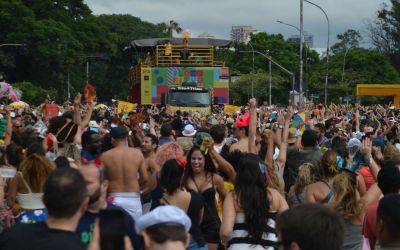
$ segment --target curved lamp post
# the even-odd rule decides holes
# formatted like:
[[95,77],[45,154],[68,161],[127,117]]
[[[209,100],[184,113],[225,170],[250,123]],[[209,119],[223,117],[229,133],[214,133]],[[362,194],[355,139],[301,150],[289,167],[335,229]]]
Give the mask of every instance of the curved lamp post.
[[327,47],[326,64],[326,72],[325,81],[325,85],[324,89],[325,89],[324,103],[327,104],[328,90],[327,91],[328,83],[329,65],[329,55],[330,37],[330,22],[328,16],[324,10],[323,8],[316,4],[307,0],[300,0],[306,2],[317,7],[318,8],[323,12],[326,18],[328,27]]

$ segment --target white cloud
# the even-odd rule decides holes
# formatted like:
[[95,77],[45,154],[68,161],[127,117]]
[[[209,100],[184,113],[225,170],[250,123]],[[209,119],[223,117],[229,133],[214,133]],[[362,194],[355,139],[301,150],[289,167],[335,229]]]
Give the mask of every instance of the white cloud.
[[[279,24],[275,20],[281,20],[299,27],[299,0],[177,0],[84,0],[95,14],[129,14],[139,17],[143,20],[158,23],[173,20],[181,24],[182,28],[191,30],[193,37],[205,31],[215,35],[219,38],[229,38],[229,33],[232,25],[240,25],[249,24],[259,31],[265,31],[269,33],[281,33],[286,37],[299,32],[292,28]],[[365,28],[365,19],[373,19],[382,2],[389,3],[390,0],[314,0],[312,1],[321,6],[328,14],[331,25],[331,45],[335,42],[337,34],[342,33],[348,29],[355,29],[363,32]],[[327,25],[323,13],[316,7],[304,2],[304,28],[309,34],[314,35],[314,47],[325,47],[327,38]]]

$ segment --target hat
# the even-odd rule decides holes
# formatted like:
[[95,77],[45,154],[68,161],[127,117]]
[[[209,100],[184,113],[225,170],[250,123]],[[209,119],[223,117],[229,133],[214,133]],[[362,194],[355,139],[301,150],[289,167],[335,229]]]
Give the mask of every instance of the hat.
[[236,120],[236,126],[239,127],[248,127],[249,125],[250,118],[250,114],[251,113],[247,112],[242,116],[238,117]]
[[68,121],[58,130],[56,134],[56,138],[58,142],[59,143],[72,142],[77,132],[78,126],[72,121]]
[[115,139],[122,139],[126,137],[127,135],[127,134],[126,130],[122,127],[113,127],[110,132],[111,137]]
[[297,129],[293,127],[291,127],[290,129],[289,127],[288,139],[288,143],[291,144],[295,143],[298,136],[297,133]]
[[212,125],[217,125],[220,123],[213,117],[212,117],[207,120],[207,124]]
[[191,137],[195,135],[197,131],[198,130],[195,130],[193,126],[190,124],[189,124],[185,126],[183,132],[182,131],[183,136]]
[[99,124],[94,120],[91,120],[88,125],[90,128],[99,128]]
[[209,137],[211,138],[211,135],[208,133],[204,132],[200,132],[198,133],[197,133],[193,141],[194,145],[199,146],[199,148],[202,144],[204,138]]
[[229,116],[226,120],[226,123],[229,124],[233,124],[234,123],[234,119],[230,117]]
[[347,149],[348,147],[349,151],[350,156],[354,157],[360,148],[361,146],[361,141],[356,138],[352,138],[352,140],[351,138],[347,144]]
[[193,146],[193,139],[189,137],[179,137],[176,142],[179,144],[184,151],[185,152],[189,152]]
[[189,231],[192,223],[190,219],[184,211],[177,207],[169,205],[160,206],[148,213],[142,216],[136,221],[135,225],[135,229],[136,233],[140,234],[144,229],[151,227],[162,226],[162,225],[167,226],[181,226],[187,232]]

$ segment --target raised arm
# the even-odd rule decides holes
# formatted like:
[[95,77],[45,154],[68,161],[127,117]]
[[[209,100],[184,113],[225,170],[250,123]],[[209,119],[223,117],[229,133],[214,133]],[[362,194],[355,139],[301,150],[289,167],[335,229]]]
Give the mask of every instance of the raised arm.
[[80,106],[81,102],[81,93],[77,93],[77,94],[74,99],[74,113],[73,117],[74,123],[80,126],[80,125],[82,121],[80,112],[81,112]]
[[251,153],[257,154],[256,146],[255,141],[256,132],[257,120],[256,101],[256,100],[257,99],[253,98],[249,100],[249,105],[250,119],[249,124],[248,147],[248,152]]
[[236,180],[236,172],[231,164],[227,161],[214,149],[213,144],[213,140],[210,138],[211,139],[203,140],[203,144],[207,149],[208,147],[208,153],[209,151],[211,157],[215,160],[218,165],[218,166],[223,172],[227,174],[228,177],[230,182],[234,184]]
[[289,131],[289,127],[291,120],[291,118],[293,114],[293,111],[290,107],[288,111],[285,115],[284,118],[284,124],[282,136],[281,144],[279,148],[280,151],[278,156],[277,161],[279,162],[279,166],[280,166],[284,167],[286,162],[287,147],[288,145],[287,143]]
[[8,108],[6,108],[6,118],[7,120],[5,134],[4,142],[4,146],[6,147],[11,143],[12,133],[12,120],[10,114],[10,109]]

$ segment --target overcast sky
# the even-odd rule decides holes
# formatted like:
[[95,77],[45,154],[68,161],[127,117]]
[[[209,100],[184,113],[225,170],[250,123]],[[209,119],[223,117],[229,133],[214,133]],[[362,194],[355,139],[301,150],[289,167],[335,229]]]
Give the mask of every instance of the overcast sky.
[[[279,20],[298,26],[300,22],[300,0],[294,0],[85,0],[95,15],[102,14],[129,14],[139,17],[143,20],[155,23],[165,22],[173,20],[179,23],[183,29],[189,30],[193,38],[204,32],[207,32],[214,35],[218,38],[229,39],[229,35],[232,25],[252,25],[254,29],[274,34],[281,33],[287,38],[291,35],[298,33],[295,29],[275,22]],[[326,11],[331,24],[330,46],[336,41],[336,35],[344,32],[348,29],[359,30],[363,36],[365,41],[369,41],[365,23],[374,19],[377,11],[383,2],[389,3],[389,0],[311,0]],[[326,47],[327,41],[327,24],[323,13],[316,7],[304,1],[304,30],[314,36],[314,47]]]

